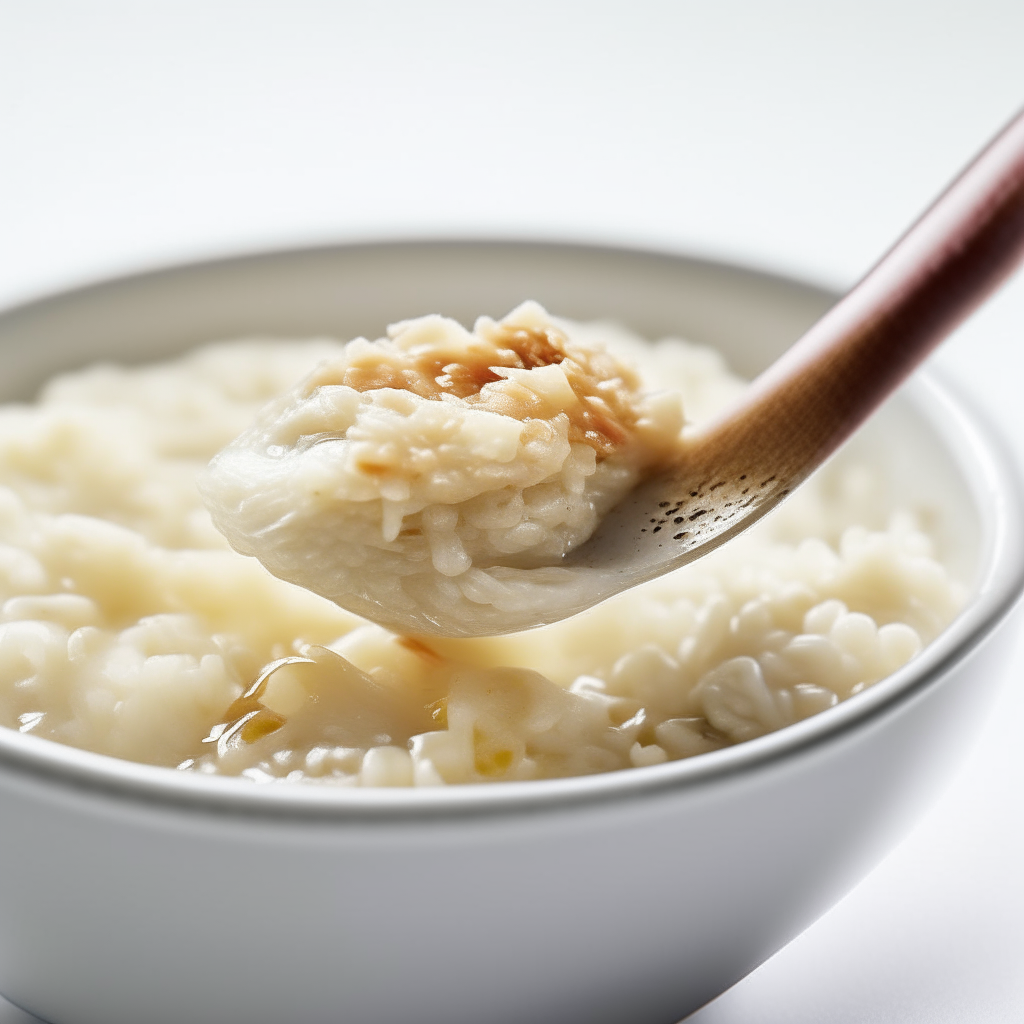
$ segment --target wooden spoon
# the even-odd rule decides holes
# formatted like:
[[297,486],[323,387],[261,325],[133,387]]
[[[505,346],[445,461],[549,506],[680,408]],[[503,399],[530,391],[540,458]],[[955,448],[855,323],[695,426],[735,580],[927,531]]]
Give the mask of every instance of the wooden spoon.
[[[1000,133],[879,263],[839,302],[752,385],[739,405],[689,437],[677,464],[637,488],[610,512],[592,537],[560,563],[588,577],[589,605],[691,562],[751,526],[787,496],[840,445],[907,376],[1024,258],[1024,111]],[[557,617],[580,610],[579,603]]]
[[640,485],[605,516],[593,537],[555,564],[528,568],[498,564],[484,567],[490,585],[478,591],[485,599],[453,598],[449,608],[383,601],[373,588],[351,589],[318,592],[401,633],[452,636],[493,636],[557,621],[699,558],[758,521],[815,470],[1024,256],[1024,112],[991,143],[879,263],[799,341],[751,385],[742,401],[724,416],[686,437],[672,465]]

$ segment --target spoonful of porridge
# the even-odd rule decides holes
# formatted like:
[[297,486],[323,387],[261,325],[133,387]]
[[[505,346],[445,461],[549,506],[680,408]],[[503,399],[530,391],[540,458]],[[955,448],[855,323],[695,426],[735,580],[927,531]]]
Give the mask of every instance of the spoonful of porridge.
[[381,340],[356,339],[260,414],[254,424],[214,458],[200,486],[215,523],[237,551],[256,556],[271,572],[403,634],[493,636],[557,621],[696,559],[761,519],[826,459],[1024,256],[1024,113],[990,144],[868,275],[751,386],[725,417],[685,430],[680,395],[650,390],[630,364],[588,338],[585,327],[556,319],[534,302],[526,302],[500,321],[481,317],[471,331],[439,315],[393,324]]

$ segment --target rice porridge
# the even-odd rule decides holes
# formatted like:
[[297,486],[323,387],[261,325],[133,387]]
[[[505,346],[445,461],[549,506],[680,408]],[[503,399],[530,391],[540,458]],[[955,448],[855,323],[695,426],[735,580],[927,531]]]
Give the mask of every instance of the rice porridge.
[[[53,379],[36,404],[0,408],[0,724],[49,739],[144,763],[253,779],[346,785],[431,785],[555,777],[654,764],[728,746],[805,718],[871,685],[908,661],[954,617],[965,594],[937,557],[927,509],[894,507],[884,475],[873,465],[841,456],[756,528],[691,565],[558,624],[504,637],[470,639],[392,632],[282,578],[229,547],[204,506],[195,482],[221,448],[202,485],[219,524],[240,550],[257,553],[274,572],[332,596],[322,581],[372,576],[367,612],[401,600],[441,609],[453,600],[473,602],[459,579],[497,562],[510,572],[556,556],[587,536],[602,513],[671,448],[683,421],[698,422],[726,406],[744,387],[709,350],[671,339],[649,344],[618,327],[556,320],[528,303],[500,322],[482,320],[472,332],[436,316],[395,326],[386,345],[368,342],[244,340],[209,345],[170,363],[139,368],[100,366]],[[416,574],[391,572],[395,544],[415,553]],[[453,460],[430,463],[440,437]],[[341,509],[320,500],[327,492],[345,498]]]

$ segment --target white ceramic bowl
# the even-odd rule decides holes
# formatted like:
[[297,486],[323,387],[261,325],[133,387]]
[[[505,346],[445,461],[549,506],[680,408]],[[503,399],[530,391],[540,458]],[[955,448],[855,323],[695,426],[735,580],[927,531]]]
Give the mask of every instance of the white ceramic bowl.
[[[907,496],[943,502],[954,527],[943,540],[973,592],[960,617],[910,666],[846,703],[775,734],[695,759],[586,778],[423,791],[264,787],[236,779],[200,777],[119,761],[0,729],[0,992],[54,1024],[340,1024],[520,1024],[525,1021],[670,1024],[724,990],[794,936],[864,875],[908,825],[974,729],[998,674],[1008,618],[1024,579],[1023,508],[1010,463],[979,416],[930,378],[918,378],[855,441],[886,462]],[[828,306],[831,296],[797,283],[685,258],[558,245],[423,243],[341,247],[239,259],[169,270],[92,287],[14,310],[0,317],[4,399],[28,394],[51,372],[103,358],[146,361],[206,339],[242,334],[377,333],[389,321],[437,309],[470,321],[479,311],[501,314],[527,296],[576,318],[614,317],[651,336],[675,332],[720,346],[740,372],[756,373]]]

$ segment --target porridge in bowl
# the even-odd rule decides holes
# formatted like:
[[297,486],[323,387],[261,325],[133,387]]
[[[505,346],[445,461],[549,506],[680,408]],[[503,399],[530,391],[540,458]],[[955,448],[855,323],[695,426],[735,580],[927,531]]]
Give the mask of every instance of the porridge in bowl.
[[[869,461],[840,457],[749,533],[694,564],[560,623],[505,637],[461,639],[392,632],[335,605],[322,581],[353,573],[379,589],[375,604],[473,605],[473,573],[495,565],[510,572],[566,550],[589,534],[600,515],[672,446],[685,417],[695,423],[724,408],[744,387],[713,352],[670,338],[651,345],[615,326],[557,321],[530,303],[499,322],[481,321],[472,333],[437,316],[395,326],[387,342],[241,341],[210,345],[173,362],[134,369],[100,366],[54,379],[36,404],[0,410],[0,719],[7,727],[114,756],[196,772],[337,785],[430,785],[557,777],[654,764],[728,746],[803,719],[871,685],[905,663],[955,616],[965,593],[937,556],[929,509],[895,507],[883,473]],[[275,578],[254,559],[231,550],[204,507],[195,480],[224,446],[202,484],[216,521],[239,549],[265,560],[270,570],[329,596]],[[421,571],[403,576],[391,569],[395,544],[410,548]],[[430,462],[439,435],[453,460]]]

